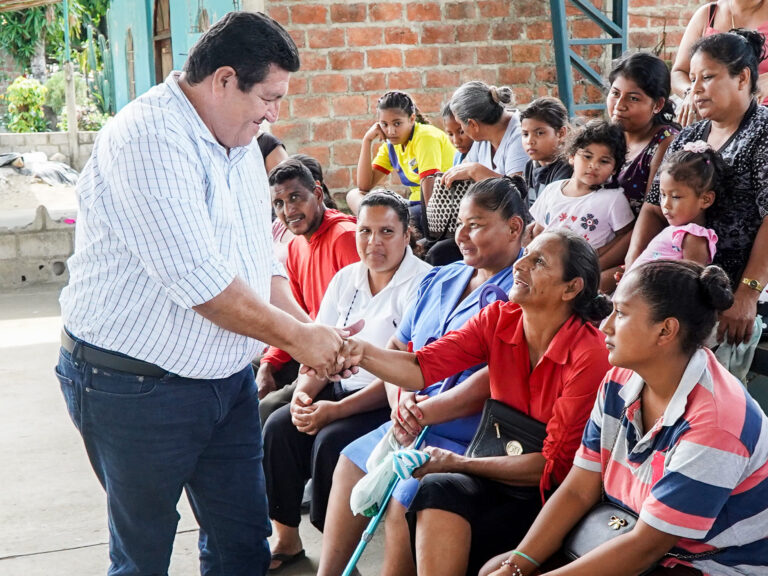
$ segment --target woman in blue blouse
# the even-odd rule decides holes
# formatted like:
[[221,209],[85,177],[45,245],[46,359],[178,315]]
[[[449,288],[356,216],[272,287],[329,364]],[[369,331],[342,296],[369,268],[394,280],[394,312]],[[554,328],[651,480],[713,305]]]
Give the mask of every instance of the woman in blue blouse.
[[[456,237],[464,261],[433,269],[422,282],[415,301],[406,313],[389,347],[404,350],[411,344],[414,350],[461,326],[479,310],[480,295],[486,285],[495,284],[506,293],[513,285],[512,265],[521,252],[521,240],[525,225],[530,219],[527,207],[513,181],[508,178],[493,178],[473,185],[462,200]],[[368,519],[362,516],[353,516],[348,502],[352,488],[365,473],[365,463],[372,450],[393,424],[390,422],[349,445],[343,452],[336,469],[324,529],[323,547],[318,574],[328,575],[341,573],[361,536]],[[408,531],[404,513],[418,486],[416,479],[400,483],[389,508],[385,524],[387,552],[381,574],[401,574],[403,563],[412,565]],[[478,425],[480,414],[432,426],[424,444],[463,453]],[[479,411],[488,393],[488,375],[481,365],[460,374],[458,389],[470,391]],[[427,397],[436,395],[442,382],[425,389],[418,398],[411,393],[402,393],[398,400],[398,387],[387,386],[390,405],[405,415],[417,410],[418,402],[440,402]],[[402,445],[415,438],[416,429],[407,430],[399,424],[394,433]]]

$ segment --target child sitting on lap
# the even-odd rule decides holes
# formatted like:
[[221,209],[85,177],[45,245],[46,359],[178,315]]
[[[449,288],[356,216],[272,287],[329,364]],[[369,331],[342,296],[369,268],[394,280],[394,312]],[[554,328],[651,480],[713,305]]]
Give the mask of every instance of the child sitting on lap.
[[649,261],[658,259],[693,260],[704,266],[712,262],[716,249],[717,236],[713,229],[706,228],[706,211],[714,202],[722,181],[725,165],[719,153],[702,140],[685,144],[682,150],[677,151],[664,161],[660,169],[660,206],[669,226],[660,232],[634,262],[630,269]]

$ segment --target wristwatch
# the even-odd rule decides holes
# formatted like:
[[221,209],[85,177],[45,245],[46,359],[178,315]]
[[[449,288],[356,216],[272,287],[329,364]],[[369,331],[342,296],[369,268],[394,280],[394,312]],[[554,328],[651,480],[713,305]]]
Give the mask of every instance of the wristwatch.
[[762,292],[765,286],[759,282],[759,281],[745,277],[741,278],[741,283],[758,292]]

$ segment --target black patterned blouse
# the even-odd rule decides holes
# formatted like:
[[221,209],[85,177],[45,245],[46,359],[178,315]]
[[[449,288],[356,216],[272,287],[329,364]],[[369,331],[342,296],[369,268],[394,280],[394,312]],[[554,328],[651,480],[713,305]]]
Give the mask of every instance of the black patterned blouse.
[[[768,214],[768,109],[753,103],[746,113],[739,128],[719,150],[724,160],[730,168],[723,191],[719,191],[714,205],[707,210],[707,226],[715,230],[718,236],[717,249],[714,261],[726,271],[734,287],[738,285],[751,253],[752,247],[763,218]],[[700,140],[707,141],[712,126],[709,120],[703,120],[683,129],[666,151],[665,158],[689,142]],[[655,205],[660,205],[659,178],[658,172],[645,201]]]

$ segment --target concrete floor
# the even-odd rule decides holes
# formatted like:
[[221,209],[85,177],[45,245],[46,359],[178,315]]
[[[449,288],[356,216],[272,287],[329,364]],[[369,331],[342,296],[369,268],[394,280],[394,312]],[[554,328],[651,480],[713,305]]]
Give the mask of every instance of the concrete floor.
[[[58,305],[58,286],[0,293],[0,382],[4,397],[0,404],[0,565],[0,576],[96,576],[106,574],[108,559],[105,497],[87,460],[79,435],[69,419],[53,370],[57,357],[61,324]],[[173,576],[187,576],[199,573],[197,558],[197,527],[185,497],[179,505],[181,518],[169,573]],[[279,573],[288,576],[315,574],[322,535],[305,520],[302,524],[302,536],[308,559]],[[380,533],[369,546],[359,566],[361,574],[378,574],[383,554]]]

